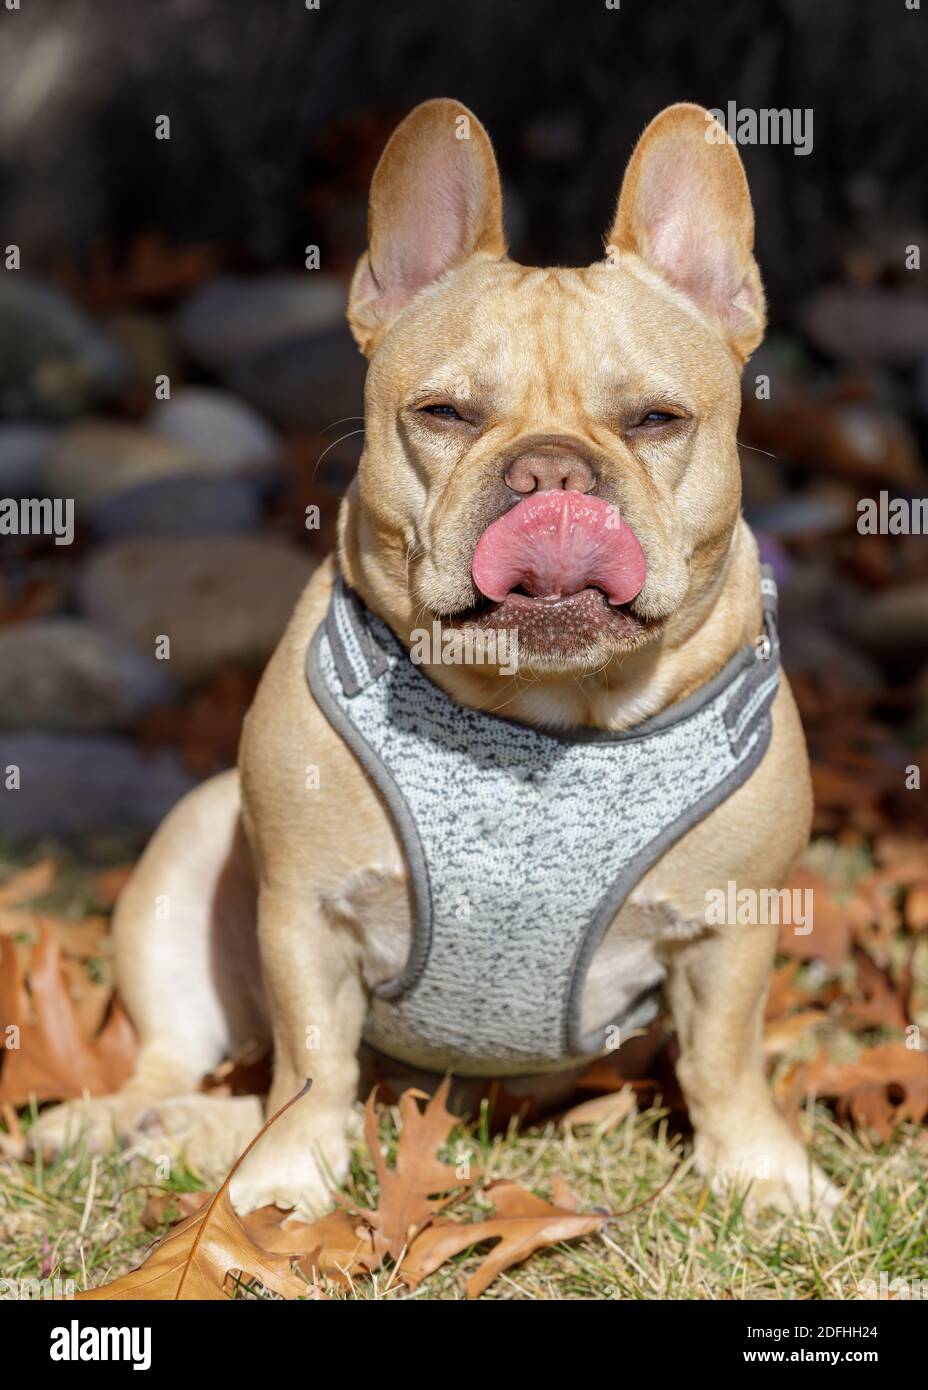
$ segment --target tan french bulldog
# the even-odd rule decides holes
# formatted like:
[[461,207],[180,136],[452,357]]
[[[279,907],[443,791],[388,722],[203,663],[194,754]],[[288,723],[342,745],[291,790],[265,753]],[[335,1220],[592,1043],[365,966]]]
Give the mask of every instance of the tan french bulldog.
[[[415,952],[432,972],[429,1019],[394,1028],[395,1054],[428,1070],[513,1075],[554,1070],[556,1053],[523,1042],[541,1035],[572,990],[564,1060],[611,1046],[609,1020],[643,988],[662,983],[680,1042],[679,1075],[694,1126],[696,1161],[716,1185],[752,1183],[753,1200],[832,1207],[838,1196],[776,1110],[763,1074],[760,1028],[777,927],[707,921],[707,894],[730,883],[759,892],[780,887],[808,842],[811,791],[802,730],[785,676],[767,701],[740,699],[744,719],[724,717],[739,758],[749,718],[759,743],[704,815],[660,810],[690,784],[679,764],[648,802],[656,820],[627,891],[586,894],[604,859],[627,865],[598,809],[597,759],[663,757],[662,731],[692,739],[676,756],[706,763],[680,712],[716,709],[704,701],[765,629],[757,545],[740,516],[739,371],[764,334],[765,306],[753,248],[753,211],[739,154],[705,110],[685,103],[663,110],[640,139],[626,174],[604,260],[582,269],[520,267],[506,257],[498,174],[488,134],[459,103],[439,99],[417,107],[391,137],[372,182],[368,246],[352,281],[348,320],[368,363],[364,458],[341,508],[338,553],[314,574],[265,673],[244,729],[238,771],[210,780],[181,803],[155,835],[120,901],[115,921],[118,985],[141,1037],[136,1074],[118,1096],[51,1110],[39,1119],[35,1140],[52,1147],[86,1124],[92,1142],[180,1143],[200,1166],[221,1167],[261,1124],[259,1101],[197,1095],[199,1079],[245,1039],[273,1035],[275,1066],[268,1110],[275,1111],[312,1075],[314,1091],[266,1133],[237,1177],[232,1194],[240,1212],[271,1202],[318,1215],[348,1168],[362,1033]],[[532,962],[561,970],[558,933],[533,942],[532,921],[552,926],[535,888],[569,870],[578,913],[595,905],[599,927],[578,933],[568,912],[556,919],[581,953],[553,989],[506,956],[505,932],[481,917],[427,925],[411,847],[422,844],[434,895],[443,892],[442,843],[455,865],[467,860],[466,796],[447,791],[448,821],[404,833],[397,804],[351,742],[352,702],[335,682],[332,650],[318,652],[314,694],[306,683],[307,650],[331,618],[335,576],[367,626],[331,639],[383,666],[451,730],[454,776],[470,756],[475,798],[512,749],[554,749],[552,768],[575,766],[590,805],[589,825],[572,823],[569,852],[553,854],[543,838],[555,801],[504,807],[486,857],[515,853],[511,891],[499,893]],[[462,635],[517,634],[518,662],[430,659],[414,675],[406,650],[437,623]],[[472,980],[471,946],[489,991],[472,1002],[477,1061],[459,1031],[469,1000],[455,999],[455,972],[437,978],[419,927],[441,960],[458,946],[462,980]],[[643,843],[634,775],[621,806],[623,834]],[[467,730],[489,731],[502,751],[477,763]],[[415,786],[416,756],[392,763],[395,785]],[[383,689],[368,669],[365,699]],[[426,785],[427,822],[439,802]],[[537,861],[524,847],[540,835]]]

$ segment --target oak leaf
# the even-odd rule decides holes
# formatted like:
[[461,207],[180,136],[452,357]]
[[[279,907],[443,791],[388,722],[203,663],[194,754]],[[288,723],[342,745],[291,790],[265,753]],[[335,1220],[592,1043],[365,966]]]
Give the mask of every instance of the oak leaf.
[[259,1280],[266,1288],[288,1299],[321,1295],[292,1272],[290,1255],[268,1251],[254,1241],[232,1205],[229,1194],[231,1181],[240,1164],[274,1121],[309,1091],[311,1081],[269,1120],[240,1156],[216,1193],[209,1196],[202,1206],[170,1230],[136,1270],[104,1286],[78,1294],[77,1299],[100,1301],[145,1300],[172,1301],[202,1300],[221,1301],[228,1299],[229,1278],[236,1273]]
[[468,1299],[477,1298],[499,1274],[543,1248],[599,1230],[608,1215],[595,1213],[581,1214],[564,1206],[553,1205],[512,1181],[500,1179],[485,1190],[495,1206],[495,1214],[476,1224],[458,1222],[439,1216],[416,1238],[400,1266],[400,1276],[412,1289],[450,1258],[473,1246],[492,1241],[498,1242],[468,1281],[466,1291]]
[[0,934],[0,1032],[8,1041],[1,1053],[0,1100],[25,1105],[33,1095],[40,1101],[79,1097],[86,1091],[93,1095],[109,1094],[118,1089],[131,1072],[135,1051],[135,1034],[118,1000],[114,999],[108,1017],[96,1037],[88,1037],[81,1023],[80,1012],[70,994],[58,946],[50,931],[40,922],[39,937],[26,970],[13,941]]

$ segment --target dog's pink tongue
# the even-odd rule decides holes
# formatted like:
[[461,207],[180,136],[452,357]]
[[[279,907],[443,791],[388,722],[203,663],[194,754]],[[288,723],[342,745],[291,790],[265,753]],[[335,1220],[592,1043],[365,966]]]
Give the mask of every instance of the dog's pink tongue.
[[635,597],[643,586],[646,570],[645,558],[634,532],[620,517],[618,511],[599,498],[575,491],[550,490],[528,496],[488,527],[477,542],[471,572],[479,591],[490,600],[501,601],[518,585],[533,597],[562,597],[595,585],[604,590],[610,602],[621,605]]

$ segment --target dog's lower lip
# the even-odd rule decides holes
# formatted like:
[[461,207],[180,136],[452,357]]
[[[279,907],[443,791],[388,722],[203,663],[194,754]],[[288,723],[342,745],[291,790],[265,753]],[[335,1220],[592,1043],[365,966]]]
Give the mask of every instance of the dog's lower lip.
[[516,608],[523,607],[527,610],[542,608],[553,610],[559,607],[567,607],[583,596],[589,594],[599,594],[602,598],[604,607],[616,612],[627,613],[643,625],[647,622],[635,612],[634,600],[622,605],[612,604],[599,586],[594,585],[572,594],[550,595],[530,595],[518,588],[514,589],[503,600],[493,600],[481,595],[471,607],[447,614],[447,621],[455,625],[465,625],[495,612],[505,605]]

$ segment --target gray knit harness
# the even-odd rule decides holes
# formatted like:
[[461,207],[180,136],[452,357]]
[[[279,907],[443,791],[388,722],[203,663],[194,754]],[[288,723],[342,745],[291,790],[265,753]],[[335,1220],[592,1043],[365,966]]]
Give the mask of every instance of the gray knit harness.
[[765,566],[762,579],[765,638],[740,650],[712,680],[682,702],[621,733],[585,728],[550,733],[455,704],[411,659],[401,643],[338,576],[327,614],[310,643],[306,670],[314,698],[384,797],[403,845],[413,890],[414,922],[411,951],[400,975],[375,989],[364,1032],[367,1043],[401,1061],[444,1069],[450,1054],[460,1074],[487,1075],[551,1070],[602,1053],[655,1016],[660,986],[650,985],[604,1028],[583,1033],[580,1004],[590,962],[603,935],[629,892],[668,848],[747,780],[766,752],[780,671],[775,582]]

